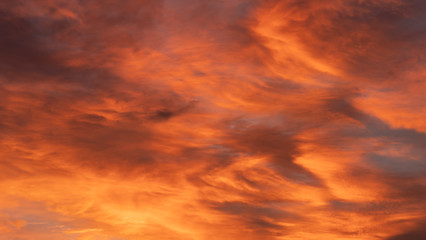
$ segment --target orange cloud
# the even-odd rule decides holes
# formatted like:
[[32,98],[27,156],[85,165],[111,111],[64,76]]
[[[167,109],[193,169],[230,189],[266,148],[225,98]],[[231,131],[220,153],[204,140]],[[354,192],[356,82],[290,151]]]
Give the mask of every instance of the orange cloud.
[[181,240],[248,239],[329,239],[396,240],[424,238],[426,169],[424,91],[424,13],[426,5],[420,1],[331,1],[327,2],[286,0],[178,1],[75,1],[47,0],[38,2],[22,1],[0,3],[0,90],[0,240],[52,239],[105,240],[167,239]]

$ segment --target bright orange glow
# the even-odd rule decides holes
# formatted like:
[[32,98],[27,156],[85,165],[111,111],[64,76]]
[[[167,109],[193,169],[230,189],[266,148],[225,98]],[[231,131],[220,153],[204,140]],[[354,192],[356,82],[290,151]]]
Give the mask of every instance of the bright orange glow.
[[235,239],[254,240],[408,240],[426,239],[426,71],[426,2],[418,0],[328,0],[240,0],[218,1],[184,0],[37,0],[18,1],[0,1],[0,240],[231,240]]

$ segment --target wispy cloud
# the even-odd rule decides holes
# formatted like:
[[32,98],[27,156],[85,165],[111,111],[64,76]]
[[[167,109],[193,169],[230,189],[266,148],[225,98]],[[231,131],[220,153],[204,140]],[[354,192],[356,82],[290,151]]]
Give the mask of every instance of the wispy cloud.
[[103,1],[22,0],[0,2],[0,190],[0,239],[82,239],[86,240],[185,239],[360,239],[364,240],[383,239],[395,240],[424,238],[426,170],[425,83],[425,4],[421,1],[339,1],[252,0],[212,1],[185,0]]

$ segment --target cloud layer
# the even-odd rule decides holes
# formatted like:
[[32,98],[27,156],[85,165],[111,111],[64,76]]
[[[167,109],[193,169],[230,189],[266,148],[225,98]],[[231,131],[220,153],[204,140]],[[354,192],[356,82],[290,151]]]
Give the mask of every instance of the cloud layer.
[[0,190],[0,240],[52,239],[107,240],[166,239],[171,240],[260,239],[327,239],[396,240],[425,238],[426,204],[426,129],[425,68],[426,46],[425,3],[421,1],[383,0],[360,1],[233,0],[229,1],[173,0],[80,1],[50,0],[42,1],[21,0],[0,2]]

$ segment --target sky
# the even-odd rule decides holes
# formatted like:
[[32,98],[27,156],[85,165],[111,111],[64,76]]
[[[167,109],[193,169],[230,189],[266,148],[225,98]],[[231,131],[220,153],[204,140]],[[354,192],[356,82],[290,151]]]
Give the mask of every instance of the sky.
[[426,240],[426,11],[426,2],[421,0],[125,0],[4,0],[0,5],[0,240],[319,240]]

